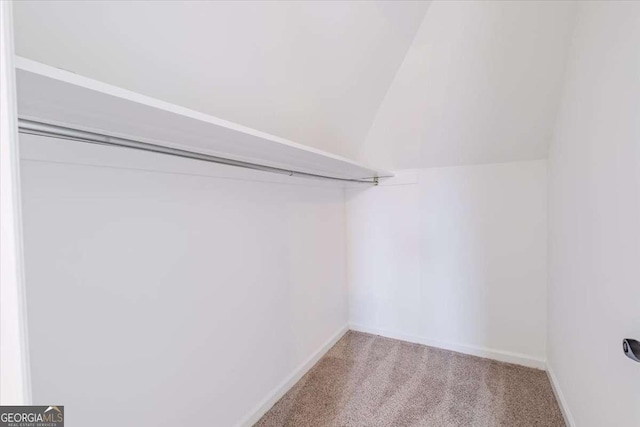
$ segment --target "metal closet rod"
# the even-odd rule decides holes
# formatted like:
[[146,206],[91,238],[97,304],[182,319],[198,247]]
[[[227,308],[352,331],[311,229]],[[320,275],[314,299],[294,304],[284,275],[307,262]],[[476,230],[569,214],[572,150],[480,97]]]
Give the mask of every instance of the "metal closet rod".
[[340,178],[280,168],[224,158],[175,148],[166,147],[119,137],[114,137],[86,131],[24,119],[18,119],[19,133],[45,136],[95,144],[122,147],[204,161],[255,170],[299,177],[336,181],[378,185],[378,177],[358,179]]

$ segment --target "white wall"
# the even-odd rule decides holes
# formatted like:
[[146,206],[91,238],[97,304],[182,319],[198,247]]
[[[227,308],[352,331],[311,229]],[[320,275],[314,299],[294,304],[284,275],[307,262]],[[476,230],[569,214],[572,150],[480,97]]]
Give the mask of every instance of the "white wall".
[[568,63],[563,103],[549,159],[549,283],[548,362],[572,425],[582,427],[618,426],[631,427],[640,425],[640,365],[623,356],[621,340],[626,337],[640,339],[640,47],[640,2],[584,2],[579,12]]
[[122,426],[167,426],[201,424],[203,419],[220,426],[233,426],[248,416],[322,346],[343,331],[347,323],[346,259],[344,189],[336,184],[297,179],[142,152],[22,135],[22,167],[29,322],[34,401],[38,404],[59,403],[67,406],[69,426],[111,426],[115,415]]
[[20,183],[20,164],[17,125],[17,110],[15,88],[15,75],[13,65],[14,48],[13,43],[12,2],[0,2],[0,361],[0,405],[21,405],[30,404],[31,397],[29,383],[28,356],[28,347],[25,337],[26,333],[22,238]]
[[546,158],[560,96],[565,55],[577,2],[547,1],[436,1],[431,4],[408,52],[379,108],[360,153],[360,159],[391,169],[417,168],[541,159]]
[[405,185],[384,185],[366,190],[350,189],[347,198],[349,277],[349,322],[357,329],[542,368],[545,356],[546,292],[546,160],[499,164],[427,169],[399,173],[389,184],[405,182]]

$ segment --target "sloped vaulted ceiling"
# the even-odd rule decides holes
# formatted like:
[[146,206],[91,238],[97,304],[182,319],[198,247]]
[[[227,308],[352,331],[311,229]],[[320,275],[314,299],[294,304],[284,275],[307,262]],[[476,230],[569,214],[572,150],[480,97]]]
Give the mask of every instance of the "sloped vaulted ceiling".
[[572,32],[577,2],[551,1],[438,1],[431,4],[417,35],[383,101],[359,154],[359,159],[391,169],[418,168],[544,159],[551,139],[561,95],[566,54]]
[[23,1],[15,3],[16,54],[47,64],[312,146],[353,158],[365,137],[377,110],[418,29],[429,3],[410,1],[371,2],[304,2],[300,1],[262,2],[102,2]]
[[341,155],[391,169],[502,162],[546,158],[560,96],[565,57],[575,13],[575,2],[553,1],[407,1],[147,2],[43,2],[21,1],[15,3],[16,51],[22,56]]

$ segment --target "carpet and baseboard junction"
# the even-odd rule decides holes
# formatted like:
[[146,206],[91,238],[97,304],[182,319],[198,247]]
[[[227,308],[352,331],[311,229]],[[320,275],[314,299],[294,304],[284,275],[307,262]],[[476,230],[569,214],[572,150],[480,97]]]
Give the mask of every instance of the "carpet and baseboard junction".
[[467,426],[471,427],[490,426],[523,426],[558,427],[566,425],[545,371],[360,332],[348,331],[255,425],[260,427],[291,426]]

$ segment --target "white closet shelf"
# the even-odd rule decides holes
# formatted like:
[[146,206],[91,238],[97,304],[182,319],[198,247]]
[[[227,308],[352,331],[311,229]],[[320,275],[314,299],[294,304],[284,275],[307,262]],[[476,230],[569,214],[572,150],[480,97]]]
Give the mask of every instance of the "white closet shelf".
[[363,179],[394,176],[389,172],[364,165],[339,156],[316,149],[202,113],[143,95],[24,58],[15,56],[18,109],[19,118],[54,125],[181,150],[243,162],[342,179]]

